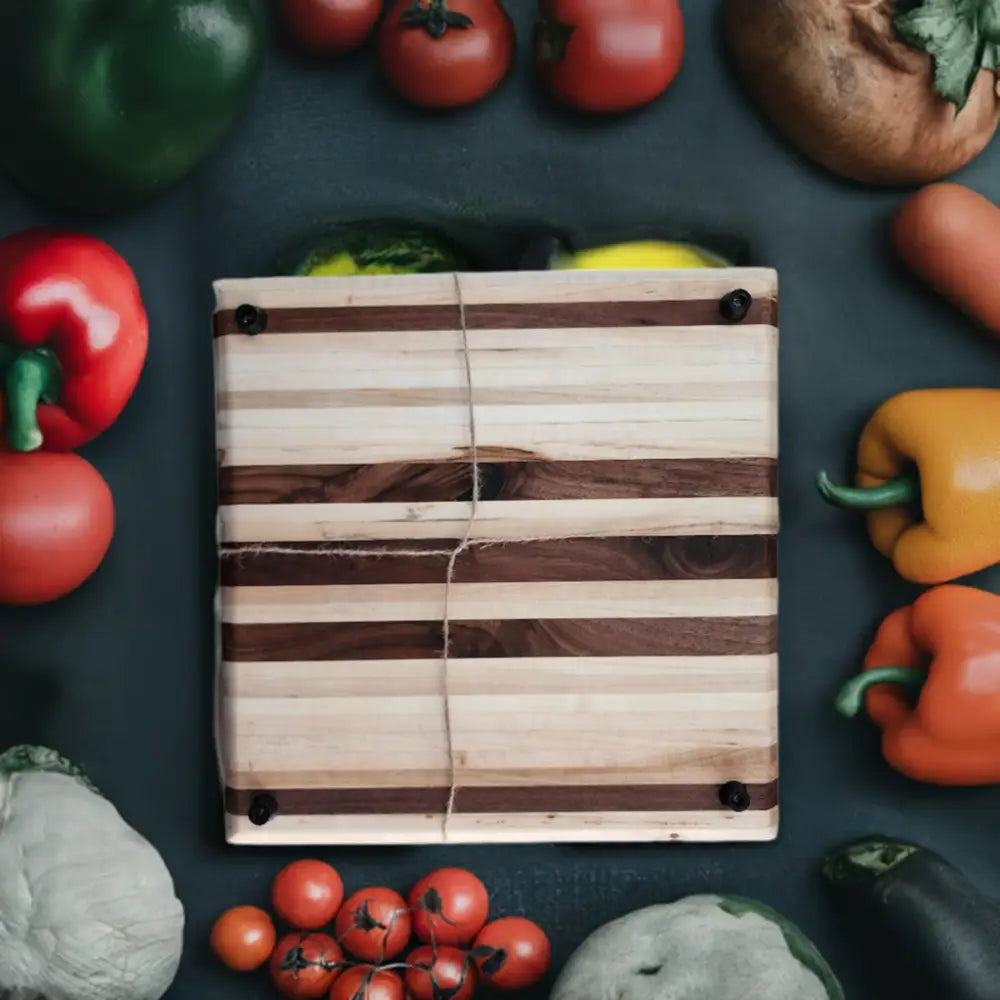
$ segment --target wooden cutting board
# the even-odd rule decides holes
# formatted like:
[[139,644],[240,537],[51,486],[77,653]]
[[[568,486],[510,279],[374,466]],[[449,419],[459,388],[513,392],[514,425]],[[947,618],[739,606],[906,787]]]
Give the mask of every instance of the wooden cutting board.
[[[228,280],[216,282],[217,432],[220,470],[218,739],[229,842],[241,844],[412,844],[429,842],[767,840],[777,833],[777,276],[768,269],[679,272],[573,272]],[[745,318],[724,318],[723,299],[738,288],[753,297]]]

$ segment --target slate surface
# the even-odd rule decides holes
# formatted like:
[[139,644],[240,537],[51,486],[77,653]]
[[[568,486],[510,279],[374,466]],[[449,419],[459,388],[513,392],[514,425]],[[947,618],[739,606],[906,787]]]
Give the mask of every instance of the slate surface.
[[[535,93],[525,44],[534,5],[511,2],[522,37],[520,64],[500,94],[478,108],[438,119],[415,114],[384,94],[371,51],[328,67],[273,53],[250,113],[209,163],[171,195],[128,217],[99,222],[57,215],[0,181],[0,232],[40,223],[68,223],[110,240],[138,272],[153,324],[149,363],[127,415],[84,452],[108,478],[120,519],[112,552],[88,586],[49,608],[0,610],[0,654],[5,680],[0,712],[2,742],[48,742],[86,767],[131,823],[154,841],[170,865],[189,915],[187,952],[170,1000],[270,997],[266,978],[237,976],[217,967],[204,944],[215,913],[234,903],[264,901],[272,872],[299,852],[227,849],[222,840],[211,731],[214,470],[210,324],[212,278],[267,273],[277,253],[328,219],[382,213],[466,221],[478,231],[547,222],[586,236],[634,235],[652,223],[673,234],[717,232],[746,238],[752,262],[778,268],[782,284],[782,832],[776,845],[738,847],[551,847],[327,851],[351,887],[382,882],[404,889],[421,873],[443,863],[471,866],[490,884],[498,912],[529,914],[550,930],[557,968],[591,928],[634,907],[698,891],[729,891],[762,898],[798,921],[833,962],[852,1000],[875,1000],[880,995],[826,907],[814,870],[822,851],[846,838],[876,831],[919,839],[958,860],[972,877],[1000,895],[994,848],[1000,790],[945,791],[913,785],[882,766],[873,729],[839,721],[829,706],[837,686],[854,668],[881,616],[914,594],[869,547],[858,520],[827,509],[815,496],[811,479],[821,466],[849,475],[856,434],[882,399],[911,387],[1000,383],[1000,348],[903,274],[888,253],[885,226],[901,195],[844,185],[802,160],[760,120],[727,70],[712,2],[685,0],[690,49],[684,72],[667,97],[648,111],[613,122],[583,123],[553,112]],[[1000,201],[1000,145],[960,177]]]

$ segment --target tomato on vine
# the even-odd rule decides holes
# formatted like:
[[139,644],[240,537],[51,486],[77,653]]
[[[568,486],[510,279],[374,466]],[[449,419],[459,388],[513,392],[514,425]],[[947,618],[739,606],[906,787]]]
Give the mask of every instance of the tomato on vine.
[[394,958],[403,952],[411,938],[412,924],[406,902],[401,895],[386,887],[372,887],[357,891],[344,902],[336,917],[335,932],[338,941],[349,954],[364,962],[381,962]]
[[282,995],[293,1000],[318,1000],[325,997],[340,973],[344,955],[337,943],[328,935],[315,933],[293,933],[282,938],[271,956],[270,971],[273,982]]
[[547,934],[536,924],[522,917],[506,917],[487,924],[477,936],[472,951],[480,977],[487,985],[500,990],[521,990],[536,984],[547,972],[551,958],[551,947]]
[[406,990],[411,1000],[441,1000],[442,995],[451,1000],[471,1000],[475,991],[475,968],[470,954],[454,947],[425,945],[416,949],[408,955],[406,961],[409,967],[405,975]]
[[562,102],[582,111],[612,113],[635,109],[656,99],[671,85],[681,68],[685,47],[683,15],[678,0],[546,0],[541,0],[534,38],[534,54],[537,73],[548,90]]
[[412,913],[413,929],[417,938],[425,943],[443,945],[469,945],[485,924],[489,908],[489,897],[486,887],[479,878],[467,870],[456,868],[443,868],[429,874],[415,884],[408,897],[408,903]]
[[334,983],[329,994],[329,1000],[404,1000],[404,988],[402,978],[395,972],[389,970],[377,969],[371,966],[355,966],[345,971]]
[[491,94],[506,77],[513,63],[515,50],[515,31],[510,17],[497,0],[394,0],[379,29],[378,48],[382,70],[389,84],[404,99],[416,105],[433,109],[457,108],[473,104]]

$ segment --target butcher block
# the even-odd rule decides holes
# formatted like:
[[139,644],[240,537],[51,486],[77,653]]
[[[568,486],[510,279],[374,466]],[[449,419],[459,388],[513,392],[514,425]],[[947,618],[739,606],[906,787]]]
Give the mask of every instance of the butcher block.
[[518,841],[741,841],[774,839],[778,828],[778,664],[777,659],[778,281],[772,270],[719,268],[687,271],[569,271],[219,280],[215,285],[214,331],[219,475],[217,740],[228,841],[237,844],[403,844]]

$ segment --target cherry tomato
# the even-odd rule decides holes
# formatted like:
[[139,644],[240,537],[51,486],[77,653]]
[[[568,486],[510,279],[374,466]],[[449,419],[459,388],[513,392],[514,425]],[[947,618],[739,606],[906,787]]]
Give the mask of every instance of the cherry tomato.
[[347,952],[364,962],[380,962],[400,955],[410,940],[412,924],[405,900],[393,890],[383,887],[373,887],[360,890],[349,897],[344,903],[336,917],[335,928],[337,939]]
[[239,906],[226,911],[216,921],[211,931],[210,946],[213,952],[226,966],[236,971],[251,971],[263,966],[270,958],[276,945],[276,931],[270,916],[263,910],[250,906]]
[[355,966],[344,972],[333,985],[329,995],[329,1000],[404,1000],[404,990],[402,978],[396,973],[388,970],[377,970],[370,966]]
[[407,993],[412,1000],[438,1000],[443,991],[452,1000],[470,1000],[475,991],[475,968],[467,953],[455,947],[425,945],[414,950],[406,959],[408,965],[420,967],[407,969],[405,976]]
[[378,48],[382,70],[392,88],[403,98],[419,106],[437,109],[463,107],[483,99],[496,89],[507,75],[513,63],[515,47],[515,33],[512,20],[497,0],[420,0],[420,9],[413,13],[413,0],[394,0],[380,28]]
[[488,923],[475,938],[473,953],[480,976],[489,986],[502,990],[518,990],[527,988],[538,982],[548,970],[551,958],[550,942],[544,931],[532,921],[519,917],[507,917]]
[[360,47],[373,30],[381,12],[381,0],[278,0],[278,13],[286,33],[296,46],[308,54],[324,56],[340,55]]
[[426,943],[450,945],[468,945],[485,923],[488,915],[489,901],[487,890],[480,879],[467,870],[455,868],[443,868],[429,874],[419,881],[410,892],[408,902],[412,915],[414,933],[418,939]]
[[578,110],[609,113],[637,108],[656,99],[671,85],[682,65],[685,46],[683,16],[677,0],[551,0],[541,0],[534,38],[535,64],[541,80],[555,97]]
[[59,599],[82,585],[102,563],[113,537],[115,516],[112,494],[104,480],[91,464],[74,453],[37,452],[27,453],[0,452],[0,605],[37,605]]
[[336,915],[343,900],[343,883],[337,871],[329,865],[318,860],[304,859],[290,863],[278,873],[272,885],[272,904],[278,918],[296,929],[305,930],[318,929],[330,923]]
[[336,964],[344,961],[343,951],[332,938],[325,934],[309,933],[293,933],[282,938],[272,954],[270,965],[271,977],[278,990],[283,996],[297,1000],[316,1000],[325,996],[342,971]]

